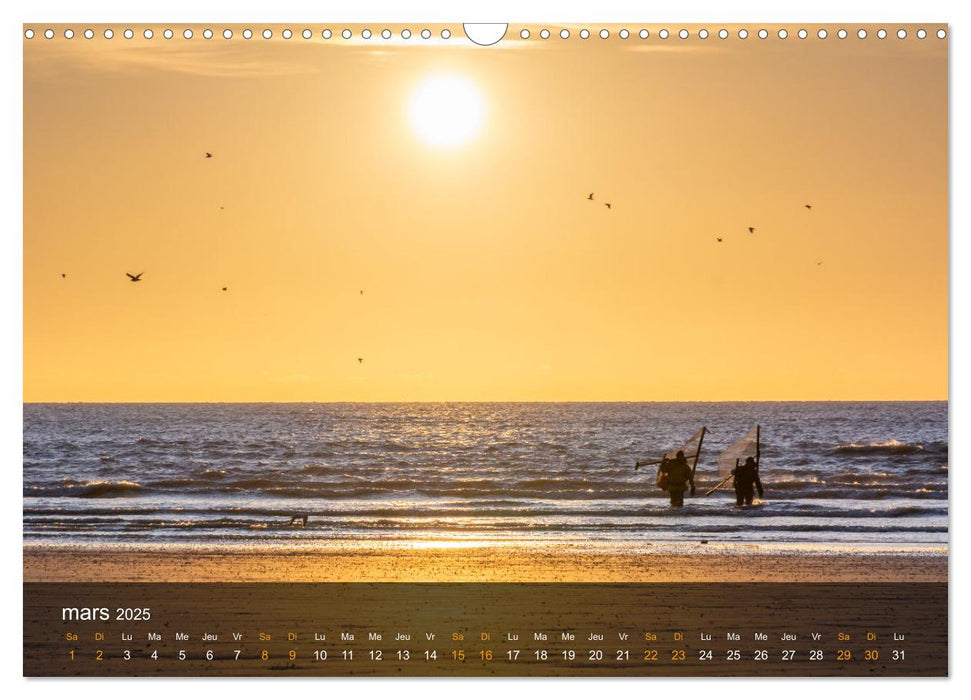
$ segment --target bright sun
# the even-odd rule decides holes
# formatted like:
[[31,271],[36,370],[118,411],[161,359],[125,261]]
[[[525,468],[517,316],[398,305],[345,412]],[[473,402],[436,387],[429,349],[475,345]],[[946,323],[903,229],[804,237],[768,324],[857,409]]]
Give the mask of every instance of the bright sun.
[[422,139],[430,143],[441,146],[456,146],[466,142],[475,136],[479,130],[483,120],[484,108],[480,94],[474,85],[466,79],[449,76],[430,78],[422,83],[414,93],[410,105],[410,118],[413,126]]

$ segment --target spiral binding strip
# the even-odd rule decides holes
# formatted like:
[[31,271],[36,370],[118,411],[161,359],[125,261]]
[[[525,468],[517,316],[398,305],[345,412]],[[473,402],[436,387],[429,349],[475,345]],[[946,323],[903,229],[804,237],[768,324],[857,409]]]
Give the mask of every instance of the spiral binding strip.
[[[456,32],[447,27],[428,28],[386,27],[381,29],[340,27],[256,28],[234,26],[217,29],[206,27],[200,29],[167,27],[159,29],[133,25],[116,30],[109,27],[99,31],[89,28],[77,30],[72,27],[25,28],[24,36],[28,41],[37,38],[70,40],[81,37],[85,39],[164,40],[244,40],[264,39],[376,42],[395,40],[416,41],[466,39],[460,26]],[[661,28],[655,32],[646,28],[569,28],[523,27],[506,34],[510,39],[521,41],[583,41],[593,38],[650,41],[729,39],[747,40],[751,38],[786,40],[790,38],[825,40],[831,39],[844,40],[854,36],[860,40],[872,38],[883,40],[893,36],[900,40],[911,38],[923,40],[932,35],[944,40],[949,34],[944,27],[935,30],[879,27],[874,30],[861,27],[817,28],[813,31],[804,27],[793,29],[783,27],[775,29],[735,27],[729,28]]]

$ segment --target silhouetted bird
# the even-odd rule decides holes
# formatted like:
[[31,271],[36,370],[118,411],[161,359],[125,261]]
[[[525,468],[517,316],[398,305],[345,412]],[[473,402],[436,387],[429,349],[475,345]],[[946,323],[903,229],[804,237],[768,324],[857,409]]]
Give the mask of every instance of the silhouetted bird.
[[592,201],[593,199],[594,201],[594,193],[592,192],[588,195],[587,199]]
[[716,239],[718,243],[722,243],[723,241],[723,239],[719,237],[720,238],[716,238]]
[[364,359],[360,357],[358,358],[357,359],[359,363],[363,363]]
[[611,203],[607,202],[603,203],[605,204],[606,208],[611,209],[612,207]]
[[817,266],[821,266],[823,263],[823,261],[817,261]]
[[212,153],[206,151],[205,156],[208,159],[213,157]]
[[66,278],[66,273],[61,273],[61,275],[62,279]]
[[811,210],[812,209],[812,205],[808,204],[806,204],[804,205],[807,210]]
[[752,234],[754,234],[755,228],[750,226],[749,228],[748,226],[748,231]]
[[222,291],[226,292],[227,290],[228,292],[228,287],[222,287]]
[[129,278],[131,282],[137,282],[141,281],[140,279],[143,273],[138,273],[137,275],[133,275],[129,273],[126,273],[127,277]]
[[364,290],[360,290],[360,295],[363,295],[364,294]]

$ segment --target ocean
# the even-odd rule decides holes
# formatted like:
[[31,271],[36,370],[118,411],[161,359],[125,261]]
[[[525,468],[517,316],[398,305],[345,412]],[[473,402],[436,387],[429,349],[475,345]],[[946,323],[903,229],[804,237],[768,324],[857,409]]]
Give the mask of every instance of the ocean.
[[[709,542],[712,546],[842,550],[946,551],[948,536],[948,407],[946,402],[750,402],[738,403],[121,404],[28,404],[24,405],[23,534],[25,544],[92,547],[323,548],[365,542],[390,546],[530,544],[640,549]],[[761,425],[763,502],[738,509],[730,485],[704,498],[703,491],[718,482],[717,454],[756,424]],[[653,466],[634,471],[634,461],[652,459],[685,441],[703,425],[709,428],[697,469],[698,494],[676,510],[656,486]],[[291,515],[309,515],[306,526],[290,526]]]

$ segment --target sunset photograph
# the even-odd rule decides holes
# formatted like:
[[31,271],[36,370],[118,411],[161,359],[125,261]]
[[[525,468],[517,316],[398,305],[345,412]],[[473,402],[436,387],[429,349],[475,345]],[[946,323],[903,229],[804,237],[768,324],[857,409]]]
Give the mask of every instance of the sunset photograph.
[[[425,615],[421,584],[566,585],[557,616],[590,604],[597,585],[623,610],[625,585],[769,585],[769,615],[835,614],[816,593],[773,593],[781,586],[885,586],[859,612],[897,606],[915,619],[941,620],[946,653],[948,550],[948,41],[944,25],[508,25],[490,46],[475,42],[461,24],[24,25],[23,58],[23,568],[26,613],[49,638],[63,632],[39,611],[69,609],[65,584],[112,586],[134,600],[157,584],[185,585],[170,600],[200,614],[234,614],[195,585],[397,584],[395,588],[347,589],[388,615]],[[484,588],[508,623],[542,608],[527,588]],[[758,634],[748,614],[725,597],[712,603],[731,625]],[[60,646],[38,675],[81,673]],[[280,668],[305,674],[317,669],[300,648]],[[579,660],[554,670],[530,651],[531,664],[547,673],[588,673]],[[463,588],[446,589],[438,609],[459,615]],[[920,667],[900,673],[947,674],[947,654]],[[462,674],[498,674],[478,652]],[[897,584],[932,586],[915,604]],[[941,641],[929,633],[913,644],[928,651]],[[784,654],[766,673],[786,673]],[[344,653],[342,673],[358,672]]]

